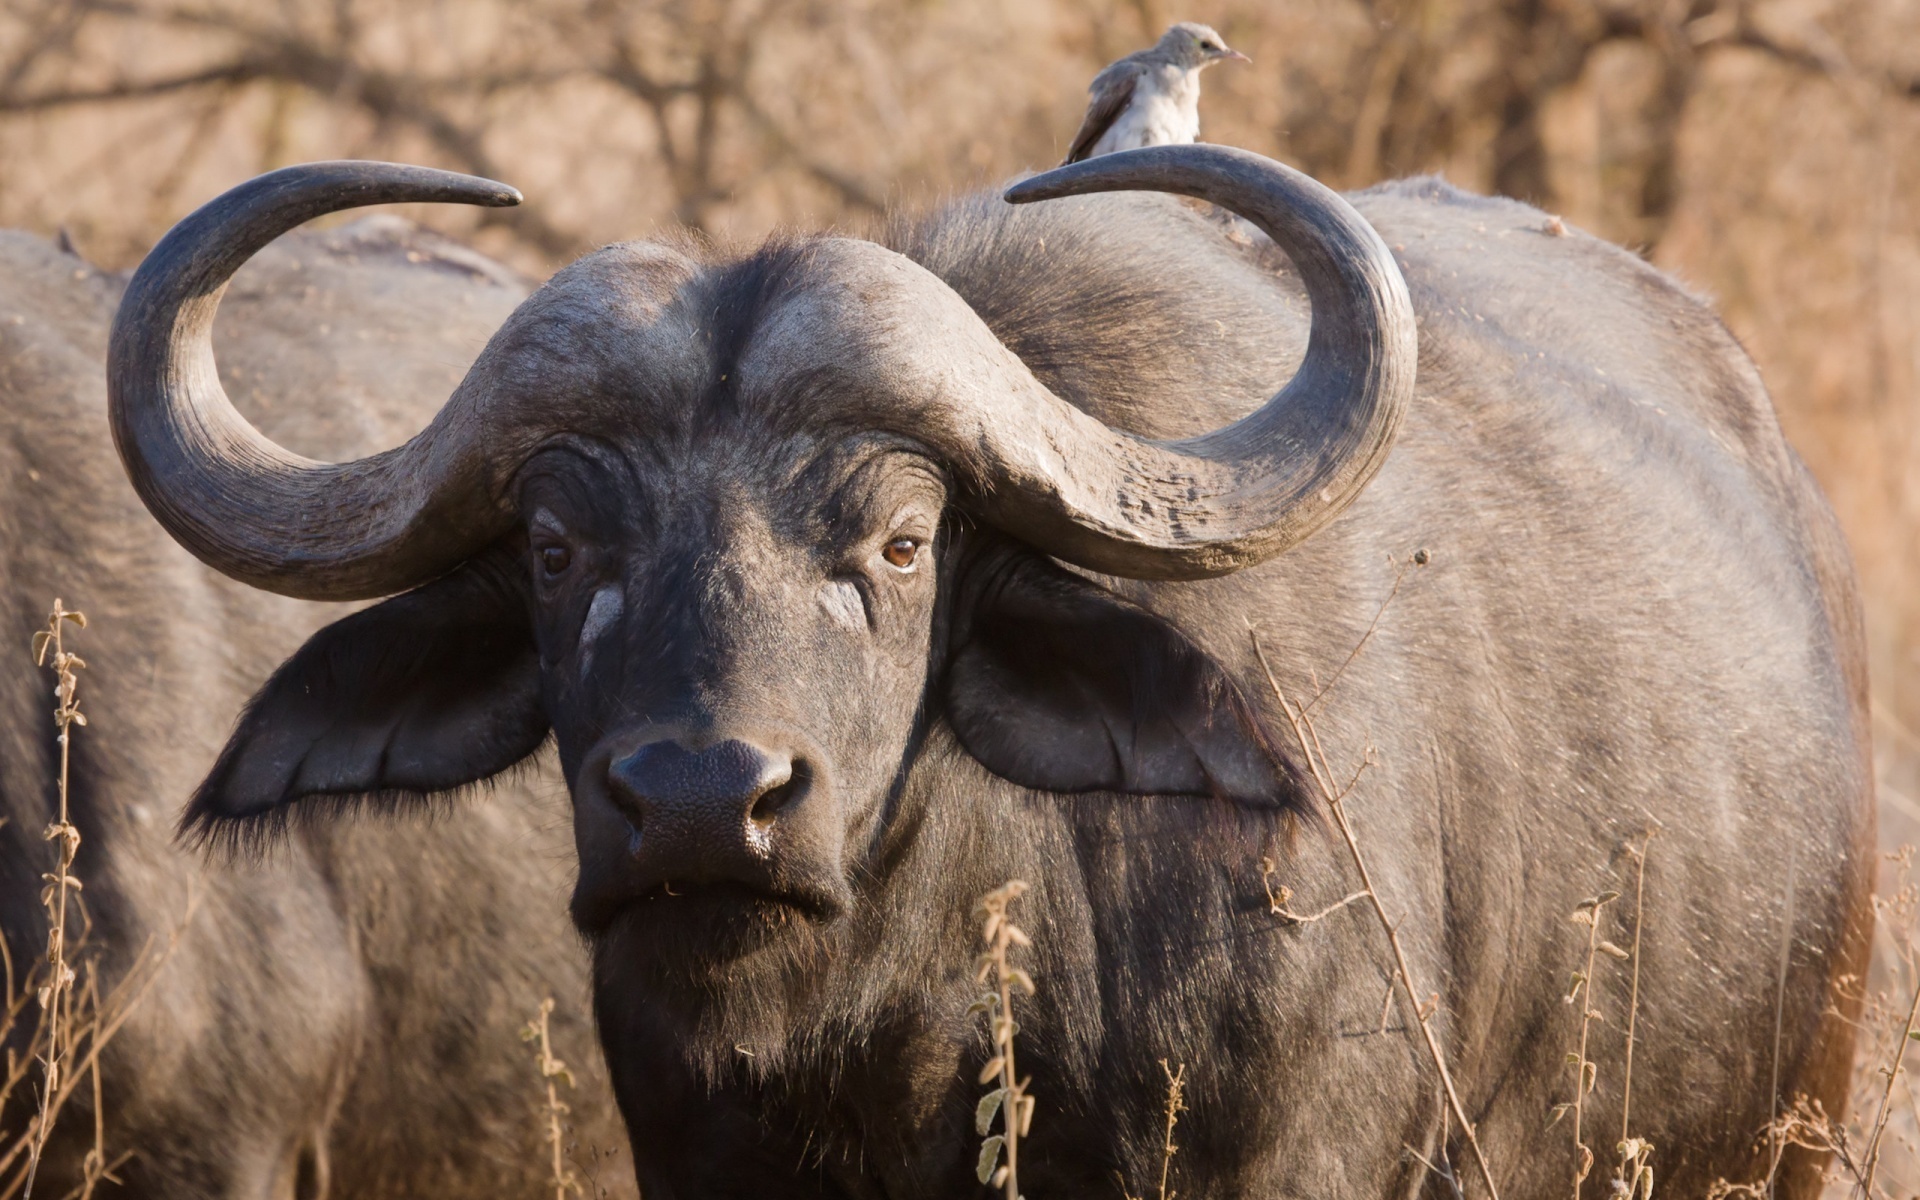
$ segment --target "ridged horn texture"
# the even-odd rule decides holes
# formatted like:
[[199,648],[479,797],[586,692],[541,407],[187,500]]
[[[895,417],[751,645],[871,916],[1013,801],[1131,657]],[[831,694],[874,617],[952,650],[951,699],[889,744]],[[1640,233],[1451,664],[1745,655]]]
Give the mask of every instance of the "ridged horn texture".
[[450,202],[495,207],[520,203],[517,190],[494,181],[411,166],[352,161],[306,164],[265,174],[222,195],[178,223],[142,262],[128,288],[112,329],[108,362],[110,416],[116,445],[139,496],[171,535],[209,566],[255,587],[308,599],[362,599],[399,591],[452,567],[502,532],[510,518],[483,452],[485,440],[468,406],[448,405],[428,428],[404,445],[352,463],[323,463],[292,454],[262,436],[233,408],[218,379],[210,340],[215,312],[227,281],[248,259],[276,237],[317,216],[357,207],[404,202]]
[[1256,154],[1223,146],[1192,145],[1149,148],[1110,154],[1029,178],[1006,191],[1008,202],[1025,203],[1092,192],[1150,190],[1183,194],[1212,202],[1255,223],[1289,255],[1301,275],[1313,311],[1307,353],[1294,378],[1259,410],[1219,430],[1185,440],[1149,442],[1111,429],[1048,393],[1035,402],[1032,377],[1000,381],[1010,410],[984,421],[984,447],[989,458],[982,515],[1060,558],[1096,571],[1132,578],[1185,579],[1222,575],[1270,558],[1305,539],[1353,500],[1383,464],[1413,392],[1417,357],[1416,320],[1403,276],[1378,234],[1345,199],[1305,175]]

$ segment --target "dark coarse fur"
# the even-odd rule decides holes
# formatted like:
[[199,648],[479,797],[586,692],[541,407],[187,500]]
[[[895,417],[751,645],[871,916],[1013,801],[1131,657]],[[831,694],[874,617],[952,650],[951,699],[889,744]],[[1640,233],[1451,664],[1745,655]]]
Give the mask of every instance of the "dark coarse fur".
[[[1803,1092],[1841,1112],[1851,1047],[1845,979],[1863,966],[1872,826],[1861,640],[1850,566],[1830,513],[1782,437],[1753,365],[1706,308],[1639,260],[1520,206],[1416,180],[1352,198],[1399,257],[1420,319],[1419,389],[1388,464],[1349,511],[1301,546],[1264,565],[1203,583],[1092,579],[969,517],[968,463],[934,460],[886,420],[889,377],[852,372],[868,345],[859,307],[888,267],[871,249],[823,238],[731,261],[658,246],[611,247],[566,269],[512,318],[476,368],[581,418],[520,472],[521,532],[488,554],[528,556],[517,595],[491,589],[484,621],[526,617],[540,677],[536,699],[503,659],[493,714],[464,698],[440,736],[397,716],[452,660],[426,655],[411,680],[323,664],[418,644],[468,586],[452,576],[379,608],[350,643],[312,642],[261,698],[246,728],[292,745],[267,774],[215,773],[190,817],[209,826],[303,800],[301,746],[355,788],[395,783],[328,730],[335,716],[365,745],[401,745],[422,792],[494,770],[549,723],[576,803],[577,921],[593,940],[599,1025],[647,1196],[973,1197],[973,1081],[987,1050],[973,1001],[974,898],[1016,876],[1039,994],[1021,1010],[1020,1059],[1040,1107],[1020,1162],[1029,1196],[1149,1195],[1160,1172],[1165,1058],[1188,1069],[1171,1189],[1185,1197],[1446,1195],[1420,1162],[1466,1161],[1404,1006],[1380,1022],[1391,973],[1383,933],[1361,905],[1297,926],[1270,913],[1261,859],[1309,910],[1355,889],[1344,846],[1301,789],[1297,750],[1251,651],[1250,625],[1296,696],[1334,679],[1314,719],[1336,769],[1375,757],[1348,809],[1420,986],[1439,995],[1433,1026],[1507,1196],[1563,1190],[1574,1152],[1546,1115],[1566,1094],[1576,1014],[1560,1000],[1585,945],[1567,918],[1581,900],[1626,879],[1624,848],[1661,828],[1647,867],[1633,1111],[1666,1195],[1754,1172],[1753,1138],[1781,1100]],[[1166,197],[1122,196],[1013,209],[984,197],[892,234],[894,244],[947,281],[1049,387],[1113,425],[1160,438],[1214,429],[1260,404],[1301,360],[1309,312],[1287,265],[1238,225]],[[659,862],[614,793],[633,748],[694,735],[777,743],[819,770],[778,821],[807,847],[744,866],[696,840]],[[1624,971],[1597,980],[1591,1129],[1619,1121]],[[888,575],[878,549],[899,536],[926,542],[924,570]],[[1347,662],[1413,551],[1424,551],[1363,653]],[[1815,1195],[1817,1163],[1794,1157],[1780,1195]],[[464,771],[436,736],[474,747]]]
[[[302,828],[263,863],[211,861],[173,842],[174,816],[219,752],[240,703],[307,634],[346,610],[273,598],[222,579],[171,544],[129,488],[108,434],[101,360],[123,282],[23,234],[0,234],[0,532],[4,654],[0,652],[0,918],[14,965],[33,964],[44,952],[47,931],[37,897],[54,851],[39,835],[51,817],[56,769],[48,672],[34,669],[25,649],[56,595],[93,620],[69,642],[88,662],[79,693],[90,723],[73,741],[73,806],[84,837],[77,866],[105,988],[112,988],[145,946],[165,947],[195,897],[198,903],[157,981],[109,1046],[102,1069],[108,1154],[135,1153],[103,1195],[156,1198],[527,1197],[550,1194],[533,1062],[517,1032],[551,993],[558,1053],[575,1069],[578,1142],[620,1152],[601,1182],[631,1196],[623,1142],[586,1017],[586,955],[565,924],[564,800],[550,762],[462,806],[458,820]],[[428,419],[489,334],[526,294],[525,284],[483,257],[388,218],[290,238],[240,273],[223,304],[217,341],[226,387],[254,422],[308,455],[347,457],[399,439]],[[82,1086],[57,1129],[35,1195],[65,1195],[94,1136],[90,1087]],[[10,1136],[26,1126],[25,1105],[4,1114]]]

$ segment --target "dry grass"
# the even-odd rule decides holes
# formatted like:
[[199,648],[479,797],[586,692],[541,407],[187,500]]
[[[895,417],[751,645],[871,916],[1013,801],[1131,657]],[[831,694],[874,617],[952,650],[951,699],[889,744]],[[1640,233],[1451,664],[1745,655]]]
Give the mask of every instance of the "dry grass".
[[[38,1099],[38,1117],[31,1130],[23,1193],[30,1198],[47,1139],[54,1125],[54,1098],[60,1093],[61,1072],[70,1048],[61,1038],[63,1013],[71,1018],[73,988],[77,976],[68,958],[68,896],[78,894],[82,885],[71,873],[81,840],[80,832],[69,820],[69,790],[71,738],[73,728],[87,725],[77,701],[78,672],[87,664],[64,646],[67,624],[86,628],[85,614],[67,611],[59,598],[55,599],[46,630],[35,634],[33,649],[36,666],[50,666],[55,673],[57,705],[54,714],[59,752],[57,820],[48,826],[43,837],[57,845],[55,871],[45,875],[41,901],[48,918],[46,972],[35,996],[47,1028],[46,1047],[40,1058],[42,1078]],[[97,1067],[94,1072],[96,1101],[99,1095]],[[94,1180],[88,1178],[85,1190],[90,1194]]]
[[550,1148],[550,1170],[556,1200],[566,1200],[571,1195],[584,1195],[583,1185],[567,1161],[565,1150],[564,1121],[571,1108],[559,1098],[558,1086],[562,1081],[571,1091],[576,1085],[571,1070],[551,1052],[550,1019],[555,1007],[555,999],[548,997],[542,1001],[536,1016],[521,1032],[522,1040],[536,1044],[536,1064],[544,1085],[546,1137]]
[[[987,1015],[993,1054],[978,1075],[981,1085],[997,1082],[998,1086],[981,1097],[976,1109],[975,1131],[984,1137],[976,1166],[979,1182],[1004,1190],[1005,1200],[1021,1200],[1018,1179],[1018,1141],[1029,1132],[1037,1101],[1026,1091],[1031,1079],[1017,1076],[1016,1043],[1018,1028],[1012,1002],[1016,991],[1030,997],[1037,991],[1030,975],[1009,960],[1012,949],[1031,947],[1030,937],[1011,921],[1009,907],[1025,893],[1029,884],[1015,879],[981,897],[975,914],[983,921],[983,939],[988,947],[976,960],[975,983],[990,987],[968,1010]],[[997,1117],[1001,1133],[989,1134]]]
[[1637,1024],[1641,969],[1641,935],[1644,918],[1644,888],[1646,861],[1658,831],[1657,827],[1645,835],[1638,847],[1628,847],[1636,862],[1633,936],[1630,949],[1626,952],[1630,967],[1629,1011],[1623,1053],[1623,1093],[1620,1141],[1617,1146],[1618,1160],[1612,1192],[1626,1200],[1650,1200],[1654,1179],[1650,1161],[1654,1149],[1649,1142],[1632,1136],[1632,1073]]
[[1915,946],[1916,920],[1920,918],[1920,885],[1914,880],[1914,847],[1905,844],[1883,856],[1885,871],[1877,899],[1876,943],[1870,978],[1853,982],[1864,992],[1850,1114],[1846,1121],[1833,1120],[1819,1105],[1800,1097],[1762,1134],[1761,1143],[1769,1149],[1769,1170],[1758,1183],[1725,1191],[1727,1196],[1759,1196],[1771,1182],[1783,1146],[1799,1146],[1831,1155],[1827,1200],[1911,1196],[1920,1184],[1920,1110],[1906,1060],[1920,1026],[1920,947]]
[[[1343,783],[1338,781],[1319,736],[1313,713],[1354,660],[1363,652],[1400,589],[1408,571],[1427,564],[1428,552],[1419,549],[1400,565],[1391,588],[1352,651],[1314,696],[1294,700],[1278,682],[1255,630],[1249,630],[1255,655],[1290,727],[1316,790],[1333,818],[1361,884],[1360,891],[1308,918],[1281,912],[1283,918],[1314,921],[1364,896],[1386,937],[1394,964],[1395,978],[1403,992],[1411,1024],[1419,1028],[1425,1048],[1439,1078],[1451,1118],[1463,1131],[1481,1183],[1491,1200],[1500,1198],[1493,1172],[1480,1145],[1474,1125],[1467,1118],[1451,1073],[1430,1022],[1440,1003],[1436,992],[1423,1003],[1399,937],[1399,924],[1388,913],[1374,884],[1362,850],[1343,805],[1374,761],[1374,747],[1368,746]],[[1279,913],[1286,897],[1276,898],[1269,882],[1269,904]],[[1263,859],[1263,868],[1270,876],[1273,863]]]
[[[1571,1191],[1577,1200],[1594,1163],[1594,1153],[1582,1138],[1585,1099],[1597,1085],[1598,1065],[1588,1057],[1589,1036],[1594,1021],[1604,1019],[1596,1007],[1591,984],[1602,942],[1599,932],[1602,916],[1607,906],[1619,898],[1619,892],[1607,891],[1583,901],[1569,918],[1587,930],[1585,969],[1574,975],[1569,990],[1563,998],[1568,1005],[1579,1004],[1579,1032],[1577,1048],[1568,1061],[1573,1070],[1572,1091],[1574,1099],[1554,1109],[1554,1119],[1569,1111],[1576,1159]],[[1622,958],[1627,953],[1607,942]]]
[[[132,1157],[131,1149],[108,1155],[100,1060],[102,1052],[147,993],[190,921],[195,901],[190,895],[187,914],[165,942],[144,944],[125,974],[103,993],[95,959],[88,949],[89,924],[75,867],[82,836],[70,820],[68,792],[71,739],[76,728],[87,725],[78,703],[78,672],[87,665],[65,645],[70,628],[85,629],[86,618],[55,600],[46,629],[36,634],[31,651],[37,666],[50,667],[55,675],[55,721],[59,748],[58,813],[43,835],[56,846],[51,870],[45,873],[41,901],[47,915],[47,948],[41,960],[19,977],[3,938],[0,947],[5,986],[4,1011],[0,1013],[0,1043],[8,1044],[4,1077],[0,1079],[0,1112],[4,1112],[22,1085],[32,1088],[33,1114],[22,1129],[0,1132],[0,1200],[32,1197],[44,1149],[60,1118],[84,1080],[89,1090],[93,1143],[65,1200],[89,1200],[102,1183],[120,1183],[114,1172]],[[14,1049],[24,1029],[24,1053]],[[37,1066],[38,1081],[28,1082]]]
[[1164,1058],[1160,1062],[1167,1079],[1168,1090],[1165,1106],[1165,1128],[1162,1151],[1162,1160],[1157,1200],[1174,1200],[1176,1194],[1170,1193],[1168,1188],[1171,1163],[1177,1151],[1174,1136],[1179,1116],[1187,1109],[1184,1098],[1185,1078],[1185,1063],[1176,1068],[1171,1066]]

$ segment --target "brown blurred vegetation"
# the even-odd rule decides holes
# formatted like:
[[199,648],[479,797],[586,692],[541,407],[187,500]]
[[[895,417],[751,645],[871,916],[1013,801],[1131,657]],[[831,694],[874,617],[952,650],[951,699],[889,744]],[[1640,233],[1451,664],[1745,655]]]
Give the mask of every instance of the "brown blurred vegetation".
[[518,0],[0,0],[0,225],[67,231],[86,256],[125,267],[187,209],[254,172],[300,160],[361,155],[430,163],[504,178],[526,190],[527,206],[503,212],[424,210],[414,215],[540,274],[593,245],[684,223],[725,239],[751,240],[780,225],[850,224],[1056,162],[1076,126],[1091,73],[1177,19],[1206,19],[1255,61],[1208,74],[1203,135],[1280,157],[1342,187],[1434,170],[1469,188],[1519,196],[1643,253],[1713,299],[1762,366],[1792,437],[1837,505],[1858,555],[1868,602],[1888,844],[1920,837],[1920,650],[1920,207],[1920,0],[1191,0]]

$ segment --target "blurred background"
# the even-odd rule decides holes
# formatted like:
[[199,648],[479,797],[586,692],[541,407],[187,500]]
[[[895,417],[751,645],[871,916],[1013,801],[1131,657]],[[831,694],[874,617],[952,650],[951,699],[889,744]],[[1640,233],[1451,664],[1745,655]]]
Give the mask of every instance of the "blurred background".
[[1077,126],[1091,74],[1180,18],[1208,21],[1255,61],[1207,73],[1202,137],[1274,155],[1343,188],[1429,171],[1470,189],[1520,197],[1639,252],[1712,300],[1763,368],[1790,436],[1837,505],[1861,567],[1870,627],[1886,845],[1920,840],[1920,150],[1920,0],[940,0],[0,0],[0,224],[67,236],[93,262],[127,268],[175,218],[250,174],[300,160],[357,156],[407,160],[493,175],[525,190],[527,206],[499,212],[423,208],[415,219],[468,239],[537,278],[594,245],[685,224],[722,240],[751,241],[780,226],[860,228],[890,207],[911,208],[1058,161]]

